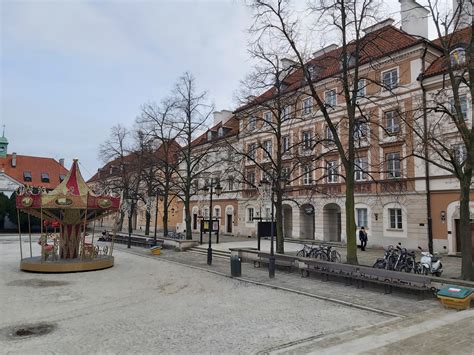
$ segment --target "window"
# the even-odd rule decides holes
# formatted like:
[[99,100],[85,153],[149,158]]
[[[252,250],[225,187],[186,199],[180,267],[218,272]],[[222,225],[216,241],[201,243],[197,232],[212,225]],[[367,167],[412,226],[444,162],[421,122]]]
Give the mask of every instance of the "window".
[[290,172],[290,168],[286,167],[285,167],[281,169],[283,170],[282,171],[281,175],[283,179],[288,183],[286,184],[290,184],[291,179]]
[[383,90],[390,90],[395,89],[398,85],[398,69],[393,69],[382,73],[382,80]]
[[291,118],[291,107],[292,106],[288,105],[284,107],[282,111],[282,119],[287,119]]
[[365,79],[361,79],[358,81],[357,96],[358,97],[365,97],[366,93],[366,81]]
[[61,182],[65,179],[65,175],[64,174],[60,174],[59,177],[59,181]]
[[465,49],[461,47],[457,47],[459,48],[456,48],[450,52],[450,61],[452,66],[456,66],[461,65],[466,63],[466,58]]
[[212,131],[208,131],[207,134],[207,140],[210,141],[212,140],[213,136]]
[[303,150],[311,150],[312,148],[312,132],[310,131],[304,131],[303,133],[302,131],[302,136]]
[[254,218],[254,208],[248,208],[247,211],[247,222],[253,222]]
[[252,162],[255,161],[256,155],[256,144],[254,143],[252,143],[248,145],[247,152],[247,160]]
[[45,172],[41,173],[41,182],[49,183],[50,182],[49,175],[48,173],[43,173]]
[[[460,95],[459,97],[462,116],[464,120],[467,120],[468,107],[467,104],[467,99],[466,95]],[[455,115],[456,114],[456,110],[455,105],[454,98],[451,98],[450,101],[450,105],[451,113]]]
[[387,178],[397,178],[401,177],[401,168],[400,153],[398,152],[394,152],[386,154],[387,172]]
[[251,131],[255,130],[256,128],[256,118],[254,116],[250,116],[252,117],[249,117],[248,122],[248,130]]
[[303,165],[302,168],[302,181],[303,185],[311,185],[312,183],[312,170],[311,165]]
[[467,152],[465,144],[457,144],[453,146],[453,150],[454,156],[456,160],[459,165],[463,165],[467,157]]
[[334,137],[333,133],[328,125],[327,127],[326,125],[325,133],[325,137],[327,141],[327,145],[330,145],[334,143]]
[[229,176],[228,179],[228,189],[229,191],[233,191],[234,189],[234,178],[233,176]]
[[31,182],[32,180],[32,176],[30,171],[24,171],[23,174],[23,178],[25,182]]
[[214,216],[216,217],[220,217],[221,214],[220,207],[215,207],[214,212]]
[[368,123],[362,120],[357,120],[355,123],[354,132],[353,132],[355,141],[356,140],[359,140],[364,138],[367,137],[368,129],[367,124]]
[[312,108],[313,104],[312,97],[309,97],[303,100],[303,114],[308,114],[312,112]]
[[193,181],[194,186],[194,190],[197,191],[198,191],[199,187],[199,180],[197,179]]
[[247,173],[247,184],[249,189],[251,189],[255,187],[255,172],[252,171]]
[[330,107],[332,107],[336,106],[337,101],[336,96],[336,90],[329,90],[325,92],[325,104]]
[[399,208],[390,208],[388,209],[389,215],[389,221],[390,229],[397,229],[401,230],[403,228],[402,217],[402,210]]
[[368,224],[368,218],[367,209],[365,208],[356,208],[356,219],[357,227],[362,228],[360,227],[364,227],[367,228]]
[[210,208],[206,207],[204,209],[204,216],[205,218],[209,218],[209,209]]
[[368,161],[367,157],[360,157],[355,159],[355,180],[358,181],[364,181],[368,178],[366,172],[368,168]]
[[271,208],[269,207],[265,207],[265,216],[267,220],[271,220]]
[[268,158],[272,156],[272,142],[271,140],[267,140],[263,142],[263,156],[264,158]]
[[290,136],[288,135],[286,135],[282,137],[282,150],[283,154],[289,151],[290,149]]
[[398,133],[400,130],[399,119],[397,111],[393,110],[394,111],[389,111],[384,113],[385,127],[386,131],[390,134]]
[[224,134],[224,128],[222,127],[221,126],[218,130],[218,137],[222,137]]
[[336,183],[338,180],[338,172],[337,161],[333,160],[335,161],[328,161],[326,164],[326,182],[329,183]]
[[263,114],[263,126],[265,127],[270,125],[272,121],[272,113],[269,111],[268,111]]

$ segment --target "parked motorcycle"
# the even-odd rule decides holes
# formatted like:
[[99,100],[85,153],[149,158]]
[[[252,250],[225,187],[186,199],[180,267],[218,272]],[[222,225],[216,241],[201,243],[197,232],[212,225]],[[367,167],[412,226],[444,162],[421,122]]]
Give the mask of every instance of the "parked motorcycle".
[[425,251],[419,246],[418,248],[421,252],[421,257],[420,262],[417,262],[415,266],[415,273],[428,275],[429,274],[439,277],[443,273],[442,264],[440,258],[433,255],[427,251]]

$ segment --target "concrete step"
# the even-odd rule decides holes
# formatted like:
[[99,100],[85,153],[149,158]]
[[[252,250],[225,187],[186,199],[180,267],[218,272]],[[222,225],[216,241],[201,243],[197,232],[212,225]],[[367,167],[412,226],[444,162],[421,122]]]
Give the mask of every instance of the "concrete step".
[[[213,257],[228,258],[229,258],[231,254],[230,251],[225,251],[214,249],[212,251]],[[206,248],[203,244],[203,246],[197,246],[192,248],[187,251],[190,252],[207,255],[207,245]]]

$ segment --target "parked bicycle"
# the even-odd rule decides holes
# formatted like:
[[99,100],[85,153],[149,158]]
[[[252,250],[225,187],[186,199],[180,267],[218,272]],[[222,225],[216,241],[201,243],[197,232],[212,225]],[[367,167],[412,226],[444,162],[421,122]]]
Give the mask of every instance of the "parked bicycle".
[[177,232],[168,232],[168,233],[167,237],[173,239],[181,240],[185,239],[185,235],[183,233]]
[[321,248],[318,246],[314,246],[314,244],[309,245],[305,244],[304,243],[303,249],[299,250],[296,255],[300,257],[314,257],[314,253]]
[[326,261],[341,263],[342,259],[340,253],[335,249],[331,246],[321,246],[319,250],[314,253],[314,257],[321,260]]

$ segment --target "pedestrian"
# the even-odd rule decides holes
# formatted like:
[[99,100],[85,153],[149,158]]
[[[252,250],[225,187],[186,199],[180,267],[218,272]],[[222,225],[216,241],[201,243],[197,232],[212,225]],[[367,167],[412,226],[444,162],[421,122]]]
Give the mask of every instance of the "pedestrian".
[[366,232],[364,226],[362,226],[359,231],[359,237],[361,244],[361,250],[364,251],[367,244],[368,237]]

